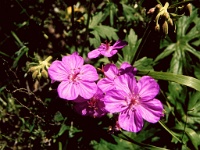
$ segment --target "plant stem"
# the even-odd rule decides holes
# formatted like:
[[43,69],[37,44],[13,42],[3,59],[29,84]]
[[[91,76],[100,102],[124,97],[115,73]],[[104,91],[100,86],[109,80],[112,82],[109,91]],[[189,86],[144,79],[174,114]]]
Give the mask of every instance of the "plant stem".
[[142,37],[142,41],[141,41],[137,51],[136,52],[134,57],[131,63],[132,66],[137,59],[138,59],[141,52],[149,36],[151,32],[151,31],[150,27],[152,23],[150,22],[152,22],[151,20],[147,27]]
[[[71,6],[72,12],[71,20],[72,24],[72,36],[73,42],[76,42],[76,38],[74,24],[74,5],[73,2]],[[75,51],[77,51],[77,46],[76,45],[78,44],[74,43],[75,45]]]
[[89,30],[89,25],[91,14],[91,8],[92,4],[91,0],[89,0],[88,14],[86,25],[86,29],[84,41],[85,41],[83,45],[81,53],[83,53],[83,51],[87,41],[88,41],[88,36],[89,32],[88,34]]

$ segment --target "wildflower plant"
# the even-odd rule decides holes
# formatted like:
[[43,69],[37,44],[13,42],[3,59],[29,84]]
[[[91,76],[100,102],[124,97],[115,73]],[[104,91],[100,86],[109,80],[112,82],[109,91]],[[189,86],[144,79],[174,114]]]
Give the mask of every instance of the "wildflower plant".
[[[21,0],[17,0],[17,5],[23,8],[20,14],[27,16],[30,20],[13,21],[17,29],[13,31],[2,30],[6,36],[10,34],[14,41],[16,50],[12,54],[4,49],[4,41],[9,46],[6,39],[1,42],[0,62],[3,66],[0,85],[0,143],[1,149],[88,149],[194,149],[198,150],[200,146],[199,138],[200,134],[200,97],[200,59],[199,49],[200,45],[199,10],[197,1],[189,0],[177,0],[165,1],[155,0],[150,4],[145,1],[128,1],[124,0],[116,1],[80,1],[66,2],[58,0],[49,5],[46,1],[40,0],[34,5],[25,9],[26,3]],[[36,35],[29,38],[23,38],[29,26],[34,28],[27,35]],[[0,28],[6,29],[4,24]],[[12,8],[17,8],[13,3]],[[43,10],[43,6],[48,7]],[[37,13],[32,12],[37,9]]]

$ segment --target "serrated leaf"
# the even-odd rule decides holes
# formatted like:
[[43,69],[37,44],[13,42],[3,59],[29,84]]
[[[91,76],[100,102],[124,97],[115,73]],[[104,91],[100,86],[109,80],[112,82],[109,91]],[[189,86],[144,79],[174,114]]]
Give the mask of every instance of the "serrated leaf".
[[135,62],[133,66],[137,68],[139,70],[149,70],[147,71],[153,70],[153,66],[152,68],[153,63],[153,59],[151,58],[144,57],[140,59]]
[[175,51],[176,44],[172,43],[174,44],[169,45],[164,51],[155,58],[154,62],[155,64],[159,61],[163,59],[168,56]]
[[93,16],[89,25],[90,30],[91,29],[98,25],[98,24],[102,22],[105,14],[101,12],[98,13],[94,16]]
[[98,25],[100,26],[96,26],[93,28],[99,35],[99,36],[105,39],[108,38],[110,40],[115,39],[113,40],[118,40],[118,37],[116,33],[117,30],[111,27],[103,25]]
[[54,116],[54,120],[58,122],[61,121],[65,120],[64,119],[64,118],[60,112],[56,112],[56,114]]
[[64,124],[62,124],[60,129],[57,135],[57,136],[61,136],[66,130],[69,130],[69,126],[68,126]]
[[137,37],[137,36],[134,31],[135,30],[131,29],[128,35],[128,37],[127,35],[125,39],[128,43],[128,45],[123,48],[123,54],[124,58],[123,62],[124,61],[131,63],[134,58],[136,52],[140,42]]

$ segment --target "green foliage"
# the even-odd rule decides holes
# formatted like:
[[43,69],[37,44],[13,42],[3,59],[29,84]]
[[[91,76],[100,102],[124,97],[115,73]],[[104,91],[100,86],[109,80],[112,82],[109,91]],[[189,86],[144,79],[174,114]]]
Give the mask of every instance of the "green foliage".
[[[53,149],[57,150],[76,149],[83,149],[112,150],[125,149],[129,150],[152,149],[162,150],[171,149],[179,150],[200,149],[200,52],[200,18],[198,14],[199,8],[194,8],[191,16],[186,16],[182,13],[173,20],[176,25],[176,32],[170,32],[171,28],[169,26],[169,34],[164,38],[160,37],[160,33],[155,32],[151,25],[154,20],[150,20],[151,14],[146,15],[150,6],[146,1],[127,0],[113,1],[115,0],[103,1],[48,1],[40,0],[28,2],[21,0],[3,2],[3,21],[0,25],[1,34],[0,51],[1,77],[0,84],[0,149]],[[144,75],[149,75],[158,81],[161,90],[157,98],[163,103],[164,107],[163,117],[159,123],[153,124],[145,122],[143,129],[137,133],[132,133],[114,128],[116,121],[112,115],[108,115],[102,118],[95,118],[83,117],[75,113],[71,104],[73,103],[58,98],[56,90],[57,83],[53,83],[47,78],[32,78],[32,72],[27,70],[27,66],[33,67],[43,62],[42,58],[46,58],[50,57],[54,60],[58,60],[66,54],[70,54],[77,50],[85,59],[86,63],[90,63],[97,68],[103,68],[101,66],[111,62],[119,65],[124,62],[128,62],[138,69],[136,76],[140,77]],[[87,59],[87,52],[97,48],[104,42],[115,41],[119,39],[127,41],[128,45],[121,50],[113,58],[107,58],[103,57],[92,60]],[[179,11],[185,7],[181,5],[189,3],[186,1],[169,1],[174,5],[168,6],[171,10],[175,9]],[[157,38],[161,39],[158,51],[155,45]],[[149,34],[157,35],[151,39],[148,38]],[[152,4],[165,3],[154,0]],[[148,32],[144,32],[145,36],[141,36],[145,27]],[[150,57],[149,53],[156,53]],[[150,52],[145,49],[153,49]],[[35,60],[36,56],[41,59]],[[145,57],[137,57],[141,55]],[[46,70],[50,66],[46,66]]]

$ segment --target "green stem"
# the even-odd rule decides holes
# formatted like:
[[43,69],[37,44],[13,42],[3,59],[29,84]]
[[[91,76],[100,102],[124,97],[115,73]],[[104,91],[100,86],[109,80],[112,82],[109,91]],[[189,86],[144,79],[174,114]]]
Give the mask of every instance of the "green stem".
[[177,140],[181,143],[183,142],[176,136],[175,135],[173,132],[174,131],[172,131],[166,127],[162,121],[159,121],[159,124],[167,131]]
[[150,26],[151,24],[151,22],[150,22],[147,27],[142,37],[142,41],[141,41],[137,51],[136,52],[134,57],[131,63],[133,65],[136,60],[138,59],[141,52],[149,36],[151,32]]
[[194,2],[194,0],[187,0],[185,1],[184,1],[173,4],[168,7],[168,9],[174,8],[182,5]]
[[[76,42],[76,38],[74,24],[74,5],[73,4],[71,5],[72,13],[71,19],[72,25],[72,36],[73,42]],[[75,45],[75,51],[77,51],[77,46],[76,45],[78,44],[74,43]]]
[[85,39],[84,37],[85,41],[84,39],[85,43],[83,44],[82,51],[81,53],[83,53],[83,51],[87,41],[88,41],[89,28],[89,24],[91,15],[91,8],[92,4],[91,0],[89,2],[88,12],[88,16],[87,19],[86,26]]
[[122,132],[121,131],[122,135],[122,136],[119,137],[124,140],[125,140],[134,144],[136,144],[144,148],[152,150],[152,149],[157,150],[168,150],[170,149],[163,148],[148,144],[141,143],[134,140]]

